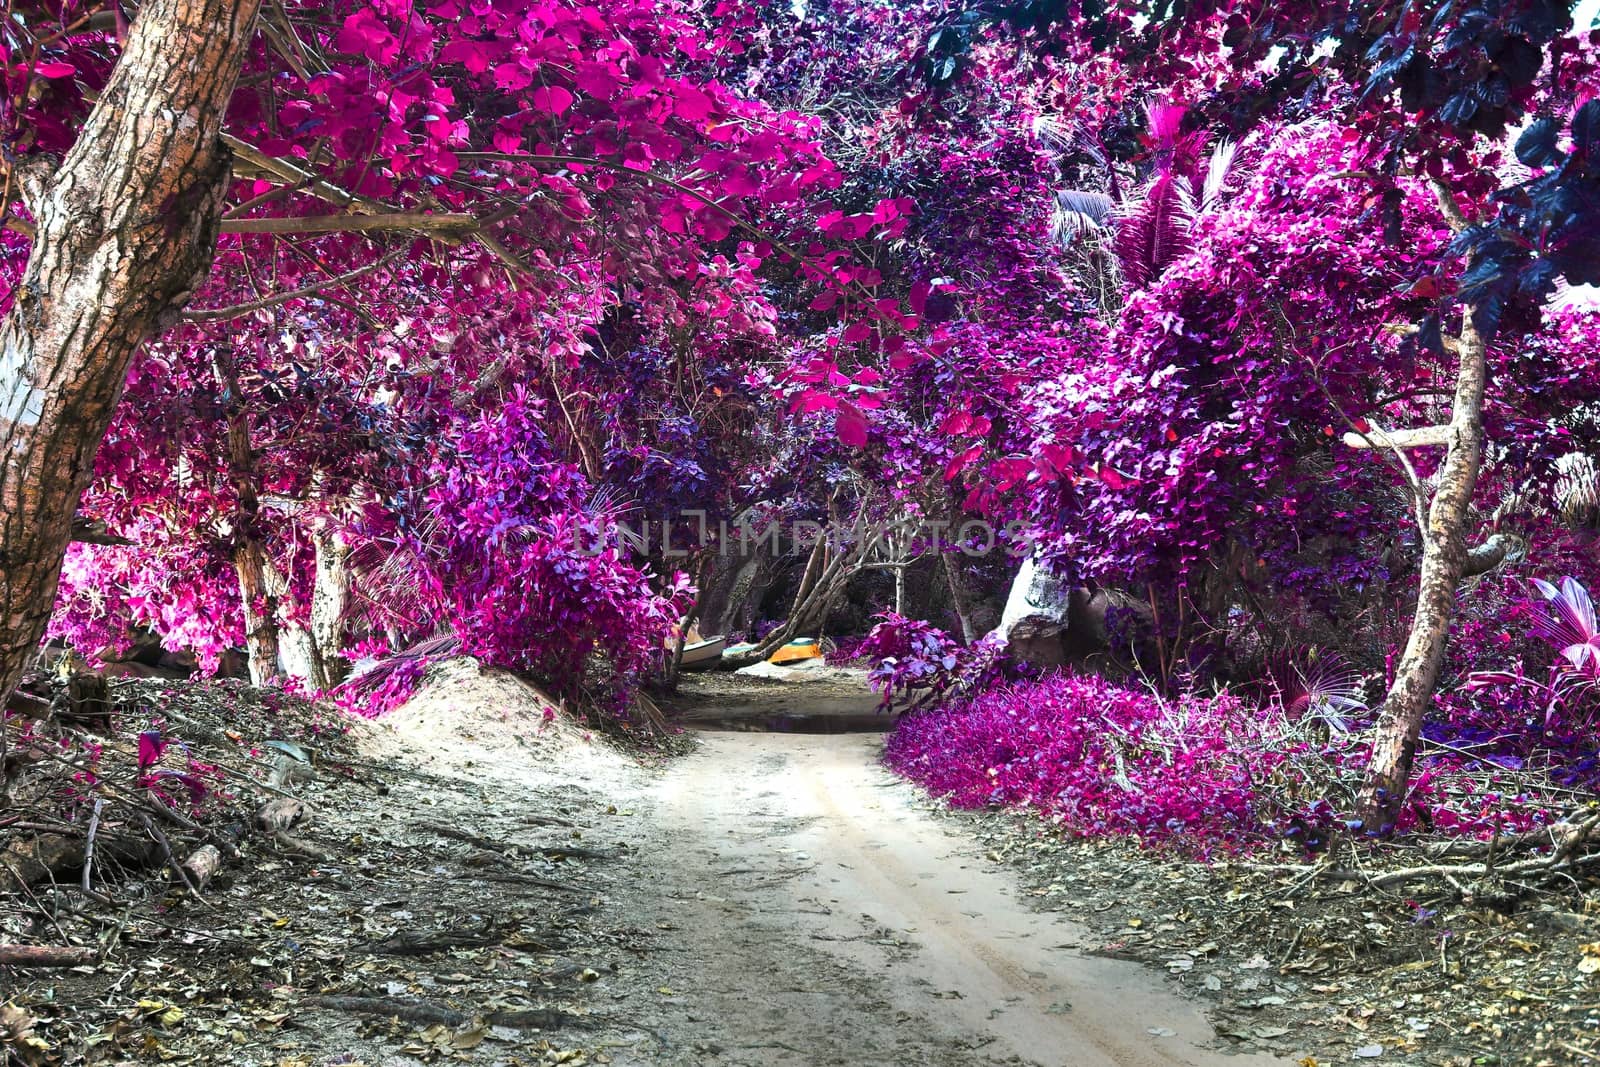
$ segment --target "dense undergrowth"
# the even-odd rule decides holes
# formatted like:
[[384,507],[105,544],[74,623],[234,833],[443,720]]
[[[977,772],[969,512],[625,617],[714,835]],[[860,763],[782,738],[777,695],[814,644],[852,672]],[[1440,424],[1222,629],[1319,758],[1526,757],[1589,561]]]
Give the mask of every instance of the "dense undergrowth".
[[[919,681],[957,696],[903,717],[888,741],[885,757],[888,766],[963,809],[995,806],[1033,810],[1068,832],[1085,836],[1127,836],[1193,853],[1274,849],[1319,853],[1341,834],[1363,837],[1362,825],[1351,817],[1369,750],[1366,731],[1373,714],[1356,698],[1352,674],[1336,670],[1290,670],[1288,684],[1162,688],[1147,678],[1125,682],[1068,670],[1032,680],[962,689],[955,674],[964,661],[934,636],[892,619],[879,628],[878,645],[899,641],[901,655],[882,660],[874,676],[882,689],[902,692]],[[1569,576],[1558,585],[1536,580],[1531,594],[1496,603],[1503,622],[1521,620],[1535,646],[1504,630],[1478,651],[1481,660],[1509,666],[1463,673],[1442,693],[1424,730],[1415,778],[1394,830],[1488,837],[1547,825],[1593,796],[1598,758],[1592,732],[1600,677],[1600,625],[1585,586]],[[979,656],[980,670],[992,670],[989,658]]]

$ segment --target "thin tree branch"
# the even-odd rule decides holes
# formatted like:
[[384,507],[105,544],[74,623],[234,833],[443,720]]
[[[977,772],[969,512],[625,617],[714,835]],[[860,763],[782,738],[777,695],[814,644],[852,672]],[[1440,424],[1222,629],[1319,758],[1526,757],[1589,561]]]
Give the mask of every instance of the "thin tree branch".
[[475,215],[454,213],[397,212],[389,214],[333,215],[225,220],[221,225],[221,233],[244,234],[310,234],[410,230],[430,234],[439,234],[462,237],[484,225]]
[[221,140],[235,153],[235,173],[241,170],[240,163],[292,185],[301,185],[312,195],[363,214],[383,214],[392,211],[385,205],[350,192],[293,163],[270,155],[233,135],[224,133]]
[[1427,427],[1386,431],[1375,428],[1365,433],[1352,431],[1343,435],[1343,443],[1352,449],[1387,448],[1399,450],[1448,445],[1452,428],[1447,424]]
[[1447,224],[1453,231],[1458,233],[1468,228],[1472,224],[1456,204],[1452,192],[1444,182],[1434,178],[1431,183],[1441,212]]
[[196,309],[185,312],[185,320],[204,322],[230,320],[253,312],[301,298],[314,295],[327,288],[349,282],[376,271],[397,259],[405,251],[397,249],[373,262],[340,275],[329,277],[294,290],[279,293],[250,302],[218,308]]

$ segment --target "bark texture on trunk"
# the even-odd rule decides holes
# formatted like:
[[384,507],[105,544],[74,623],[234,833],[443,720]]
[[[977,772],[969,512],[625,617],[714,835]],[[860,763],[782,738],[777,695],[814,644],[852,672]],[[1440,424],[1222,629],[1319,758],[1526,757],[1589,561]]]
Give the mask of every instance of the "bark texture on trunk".
[[141,342],[178,322],[181,309],[210,269],[229,172],[229,157],[219,138],[260,0],[147,0],[139,10],[116,68],[73,147],[54,173],[20,174],[25,200],[38,225],[30,258],[11,311],[0,325],[0,702],[11,691],[38,644],[51,611],[77,502],[92,473],[92,460],[121,392],[130,361]]
[[276,615],[279,598],[271,592],[266,561],[260,544],[252,537],[241,535],[234,548],[234,566],[239,579],[249,671],[252,684],[260,687],[281,684],[282,674],[279,663],[279,645]]
[[1468,526],[1472,498],[1481,464],[1484,437],[1482,406],[1486,383],[1486,343],[1471,324],[1471,308],[1466,308],[1458,349],[1460,359],[1446,454],[1439,473],[1423,532],[1418,599],[1410,633],[1392,684],[1380,711],[1361,801],[1361,815],[1368,830],[1385,834],[1393,827],[1405,797],[1420,729],[1440,672],[1459,583],[1469,564]]

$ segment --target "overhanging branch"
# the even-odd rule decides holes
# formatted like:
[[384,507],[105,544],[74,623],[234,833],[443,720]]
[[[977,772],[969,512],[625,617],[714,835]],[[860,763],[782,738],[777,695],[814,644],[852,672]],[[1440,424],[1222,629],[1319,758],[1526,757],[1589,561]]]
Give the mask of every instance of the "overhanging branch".
[[1500,565],[1506,558],[1515,543],[1511,536],[1503,533],[1494,533],[1479,546],[1470,549],[1462,574],[1463,578],[1476,577],[1487,573]]
[[225,220],[221,225],[221,232],[235,234],[309,234],[406,230],[422,233],[462,237],[479,228],[483,224],[473,215],[456,213],[397,212],[386,214],[332,215]]
[[1452,427],[1446,425],[1386,431],[1374,428],[1363,433],[1354,431],[1345,433],[1342,438],[1344,445],[1354,449],[1388,448],[1393,449],[1406,449],[1445,446],[1449,444]]
[[71,540],[76,542],[99,545],[115,545],[124,546],[133,545],[133,541],[110,533],[105,523],[82,516],[75,516],[72,521],[71,532]]
[[262,177],[275,178],[288,184],[301,187],[311,195],[362,214],[384,214],[391,210],[384,205],[350,192],[287,160],[271,156],[233,135],[224,133],[221,140],[234,152],[234,170],[236,174],[252,168]]

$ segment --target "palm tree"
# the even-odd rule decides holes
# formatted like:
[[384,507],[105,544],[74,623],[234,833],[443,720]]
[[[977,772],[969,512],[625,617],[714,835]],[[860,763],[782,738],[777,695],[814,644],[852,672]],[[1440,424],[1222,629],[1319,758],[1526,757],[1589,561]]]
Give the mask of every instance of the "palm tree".
[[[1067,248],[1085,236],[1110,233],[1109,246],[1126,290],[1144,288],[1156,280],[1167,267],[1193,249],[1193,232],[1201,219],[1218,211],[1226,197],[1237,191],[1244,168],[1237,166],[1238,143],[1224,140],[1212,145],[1205,129],[1183,132],[1182,124],[1188,108],[1178,104],[1150,104],[1146,109],[1148,132],[1144,135],[1151,154],[1149,175],[1136,191],[1123,195],[1103,151],[1091,146],[1088,153],[1111,174],[1108,193],[1070,188],[1057,192],[1052,227],[1054,237]],[[1034,126],[1042,140],[1065,146],[1073,142],[1052,119],[1043,119]]]

